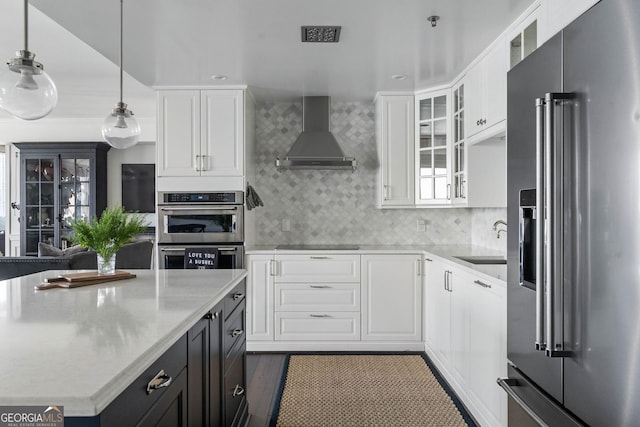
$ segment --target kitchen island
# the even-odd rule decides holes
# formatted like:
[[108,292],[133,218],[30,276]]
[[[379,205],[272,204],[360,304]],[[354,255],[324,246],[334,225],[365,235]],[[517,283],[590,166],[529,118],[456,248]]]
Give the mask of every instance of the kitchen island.
[[[63,405],[65,417],[95,417],[106,409],[160,358],[170,351],[183,358],[185,367],[191,330],[204,319],[221,317],[221,323],[233,313],[240,313],[244,319],[244,270],[130,270],[137,278],[71,289],[56,289],[38,291],[33,288],[47,278],[56,276],[63,271],[43,272],[0,282],[0,338],[2,345],[0,352],[0,405]],[[235,350],[240,349],[244,358],[244,341],[232,341]],[[215,307],[222,307],[213,314]]]

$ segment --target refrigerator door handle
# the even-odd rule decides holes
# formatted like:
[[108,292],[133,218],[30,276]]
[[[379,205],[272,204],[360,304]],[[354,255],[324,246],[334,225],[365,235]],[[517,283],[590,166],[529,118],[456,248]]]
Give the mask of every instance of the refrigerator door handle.
[[544,98],[537,98],[536,101],[536,203],[536,211],[538,219],[535,234],[535,243],[536,259],[535,263],[536,279],[536,334],[535,349],[543,352],[546,348],[546,343],[544,334],[545,318],[544,308],[545,282],[543,257],[544,253],[544,211],[544,182],[545,169],[544,158],[544,141],[545,127],[544,116],[545,102]]
[[518,386],[518,380],[511,378],[498,378],[497,383],[508,395],[511,398],[534,420],[542,427],[548,427],[548,424],[512,389],[512,387]]
[[555,111],[556,103],[572,99],[572,94],[564,93],[547,93],[545,97],[545,110],[544,167],[544,226],[545,234],[544,257],[544,279],[546,283],[546,317],[545,321],[546,331],[546,356],[551,357],[566,357],[571,354],[564,350],[563,340],[556,341],[556,292],[556,283],[563,287],[562,258],[563,236],[561,231],[562,223],[562,197],[563,193],[562,176],[562,144],[556,140]]

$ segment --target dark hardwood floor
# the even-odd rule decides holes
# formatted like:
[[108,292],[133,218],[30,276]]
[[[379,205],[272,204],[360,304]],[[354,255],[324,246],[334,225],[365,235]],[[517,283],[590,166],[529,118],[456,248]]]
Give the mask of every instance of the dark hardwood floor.
[[247,373],[247,397],[249,404],[249,410],[250,416],[248,427],[265,427],[269,426],[270,419],[273,408],[274,402],[283,372],[286,355],[278,353],[247,353],[246,361]]

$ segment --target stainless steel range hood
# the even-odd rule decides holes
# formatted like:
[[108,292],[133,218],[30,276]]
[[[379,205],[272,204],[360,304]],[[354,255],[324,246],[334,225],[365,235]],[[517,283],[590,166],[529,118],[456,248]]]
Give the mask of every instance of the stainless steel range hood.
[[346,169],[354,171],[357,167],[355,158],[347,157],[330,131],[330,98],[326,96],[316,96],[312,97],[304,97],[302,101],[303,105],[303,130],[283,160],[277,157],[276,164],[278,170],[287,169]]

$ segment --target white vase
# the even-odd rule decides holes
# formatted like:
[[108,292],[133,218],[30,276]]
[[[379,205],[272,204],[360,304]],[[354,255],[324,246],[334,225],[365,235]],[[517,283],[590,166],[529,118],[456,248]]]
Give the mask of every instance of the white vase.
[[115,274],[115,266],[116,254],[114,254],[108,258],[104,258],[98,254],[97,259],[98,275],[111,275]]

